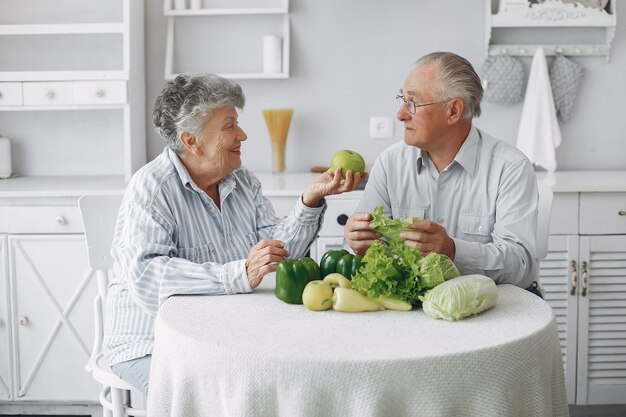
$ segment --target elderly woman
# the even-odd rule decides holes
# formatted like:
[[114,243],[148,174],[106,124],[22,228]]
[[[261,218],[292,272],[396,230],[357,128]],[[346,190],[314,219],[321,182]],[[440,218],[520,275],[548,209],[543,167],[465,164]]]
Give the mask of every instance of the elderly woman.
[[263,196],[260,182],[251,172],[241,166],[242,143],[248,138],[238,123],[238,109],[243,109],[245,100],[240,85],[215,75],[202,75],[182,75],[167,83],[154,104],[153,119],[156,129],[168,144],[163,153],[138,171],[129,182],[119,213],[113,242],[114,276],[109,286],[104,351],[113,371],[126,381],[147,393],[150,362],[154,339],[153,330],[154,319],[159,307],[169,296],[183,294],[221,295],[252,292],[267,274],[275,270],[277,262],[288,257],[297,258],[303,256],[319,231],[325,209],[325,196],[353,190],[363,179],[361,174],[349,172],[343,181],[339,172],[328,171],[315,179],[302,194],[290,216],[277,224],[272,204]]

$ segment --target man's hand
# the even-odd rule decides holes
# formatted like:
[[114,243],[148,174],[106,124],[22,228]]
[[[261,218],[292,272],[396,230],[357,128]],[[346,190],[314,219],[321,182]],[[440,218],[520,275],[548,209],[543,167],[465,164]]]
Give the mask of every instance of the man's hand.
[[367,177],[368,173],[353,172],[350,170],[347,171],[345,181],[341,177],[341,168],[338,168],[333,172],[331,168],[319,176],[311,183],[305,191],[302,196],[303,203],[309,207],[319,207],[320,200],[327,196],[352,191]]
[[250,251],[245,263],[247,275],[251,288],[256,288],[261,282],[265,275],[276,270],[276,263],[284,259],[289,255],[288,251],[284,249],[284,242],[275,240],[264,239],[255,245]]
[[348,244],[356,254],[363,256],[374,241],[382,237],[381,234],[373,231],[370,223],[371,218],[371,214],[367,212],[355,212],[348,220],[344,228],[344,236]]
[[453,239],[449,237],[444,227],[436,223],[429,220],[418,220],[409,225],[407,230],[400,233],[401,238],[406,239],[405,244],[410,247],[417,248],[424,256],[431,252],[446,255],[452,260],[454,260],[455,252],[455,247]]

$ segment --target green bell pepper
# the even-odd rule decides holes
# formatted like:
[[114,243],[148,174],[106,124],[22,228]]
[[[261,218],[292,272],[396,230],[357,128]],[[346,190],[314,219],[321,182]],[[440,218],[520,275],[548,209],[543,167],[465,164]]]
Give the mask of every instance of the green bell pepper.
[[340,250],[330,250],[324,253],[320,261],[320,265],[321,277],[323,278],[329,274],[337,272],[337,262],[345,255],[349,254],[348,250],[342,249]]
[[320,269],[317,263],[309,257],[296,260],[292,259],[286,259],[279,262],[276,269],[276,277],[275,294],[277,298],[287,303],[294,304],[303,304],[302,295],[305,287],[311,281],[320,279]]
[[354,276],[358,270],[363,264],[361,256],[357,255],[350,254],[346,254],[340,258],[337,264],[336,272],[342,275],[351,280],[352,276]]

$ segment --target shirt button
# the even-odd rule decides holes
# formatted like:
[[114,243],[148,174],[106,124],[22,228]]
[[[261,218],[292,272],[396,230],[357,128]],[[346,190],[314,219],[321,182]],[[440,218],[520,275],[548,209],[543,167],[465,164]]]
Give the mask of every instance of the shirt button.
[[439,190],[441,190],[441,191],[445,190],[445,186],[444,185],[440,185],[442,186],[439,186]]
[[477,227],[477,231],[479,232],[482,232],[483,231],[483,227],[484,226],[480,225]]
[[442,218],[437,218],[437,222],[441,224],[442,223],[444,222],[444,219]]

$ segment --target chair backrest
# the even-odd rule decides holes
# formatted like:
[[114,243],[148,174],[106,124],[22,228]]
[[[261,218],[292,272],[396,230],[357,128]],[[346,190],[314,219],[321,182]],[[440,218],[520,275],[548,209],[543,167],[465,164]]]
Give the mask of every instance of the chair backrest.
[[94,195],[84,196],[80,198],[78,203],[82,218],[88,250],[89,263],[91,268],[95,270],[107,270],[112,267],[113,261],[110,254],[114,231],[117,219],[119,208],[123,197],[120,193],[119,195]]
[[96,272],[98,291],[94,301],[94,312],[95,334],[91,357],[85,369],[90,371],[99,354],[101,353],[103,333],[104,308],[107,292],[109,270],[113,267],[113,260],[110,253],[119,209],[122,199],[122,194],[114,195],[94,195],[84,196],[79,199],[78,203],[82,218],[88,251],[88,259],[90,267]]
[[551,189],[544,185],[538,183],[538,195],[539,193],[538,210],[537,228],[536,237],[536,259],[540,260],[546,257],[548,252],[548,246],[549,228],[553,197],[553,193]]

